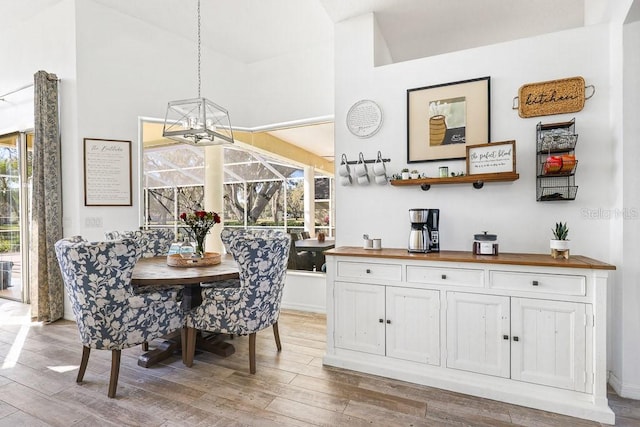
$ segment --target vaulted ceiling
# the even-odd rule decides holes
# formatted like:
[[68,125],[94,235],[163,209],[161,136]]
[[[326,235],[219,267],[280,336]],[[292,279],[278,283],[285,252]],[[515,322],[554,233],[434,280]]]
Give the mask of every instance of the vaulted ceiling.
[[[321,44],[332,43],[334,23],[367,13],[374,13],[380,30],[388,45],[393,61],[397,62],[583,26],[587,23],[596,23],[608,20],[614,5],[627,0],[369,0],[201,0],[202,44],[239,61],[250,64]],[[195,40],[197,0],[93,0],[105,6],[185,38]],[[301,145],[320,156],[331,156],[327,149],[333,145],[326,142],[328,127],[319,130],[299,128],[293,134],[279,133],[278,137]],[[8,19],[24,19],[61,0],[29,0],[23,3],[12,0],[0,0],[0,15]],[[322,135],[322,141],[312,135]]]

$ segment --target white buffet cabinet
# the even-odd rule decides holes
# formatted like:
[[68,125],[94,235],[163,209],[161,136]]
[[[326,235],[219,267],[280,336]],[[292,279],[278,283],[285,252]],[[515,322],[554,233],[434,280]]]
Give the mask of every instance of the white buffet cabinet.
[[606,303],[608,271],[616,267],[585,257],[573,256],[568,260],[554,259],[549,255],[525,254],[502,254],[498,256],[476,256],[467,252],[446,251],[428,254],[411,254],[402,249],[366,250],[354,247],[340,247],[327,252],[327,351],[323,364],[354,370],[611,424],[616,420],[608,405],[606,391]]

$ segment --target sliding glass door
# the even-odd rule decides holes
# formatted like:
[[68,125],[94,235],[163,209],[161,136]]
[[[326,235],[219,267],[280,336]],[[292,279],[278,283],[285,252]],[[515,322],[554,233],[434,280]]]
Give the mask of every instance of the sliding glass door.
[[0,136],[0,297],[28,303],[28,274],[29,212],[28,205],[30,198],[31,182],[33,133],[18,132]]

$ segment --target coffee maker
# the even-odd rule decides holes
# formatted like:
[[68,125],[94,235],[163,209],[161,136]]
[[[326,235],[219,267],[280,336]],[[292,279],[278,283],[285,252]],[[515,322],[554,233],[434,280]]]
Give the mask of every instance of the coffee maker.
[[418,253],[439,252],[439,209],[417,209],[409,209],[409,213],[411,225],[409,240],[408,251],[414,253]]

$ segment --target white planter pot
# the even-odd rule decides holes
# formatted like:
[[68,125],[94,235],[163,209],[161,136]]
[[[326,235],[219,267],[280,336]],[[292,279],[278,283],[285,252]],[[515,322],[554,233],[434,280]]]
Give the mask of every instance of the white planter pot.
[[403,180],[409,179],[410,177],[410,176],[409,172],[402,172],[401,175]]
[[419,173],[414,173],[410,174],[411,179],[418,179],[419,177]]
[[550,240],[550,248],[553,249],[560,250],[564,251],[569,249],[569,240],[552,240],[554,239]]

